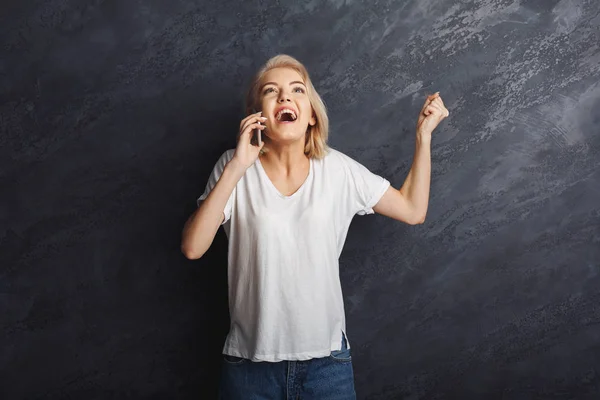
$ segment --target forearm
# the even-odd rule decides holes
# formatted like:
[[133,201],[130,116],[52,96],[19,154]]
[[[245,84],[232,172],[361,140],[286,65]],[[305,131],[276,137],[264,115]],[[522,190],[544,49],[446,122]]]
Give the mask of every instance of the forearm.
[[224,212],[225,206],[233,190],[245,172],[243,168],[238,166],[233,159],[225,167],[222,174],[213,189],[193,214],[189,217],[184,226],[182,234],[181,250],[188,259],[196,259],[202,257],[211,245],[218,230],[224,219]]
[[407,177],[400,191],[410,204],[415,214],[421,216],[421,220],[424,220],[427,212],[429,199],[431,170],[431,134],[423,134],[417,133],[416,137],[415,152],[412,165]]

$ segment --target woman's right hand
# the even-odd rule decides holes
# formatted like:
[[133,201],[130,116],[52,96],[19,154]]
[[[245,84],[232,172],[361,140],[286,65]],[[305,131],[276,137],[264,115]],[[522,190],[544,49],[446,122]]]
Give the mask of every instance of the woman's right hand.
[[259,123],[267,120],[267,118],[261,116],[262,112],[257,112],[259,113],[251,114],[242,120],[240,124],[240,130],[238,134],[238,143],[233,158],[241,166],[245,169],[249,168],[257,159],[265,143],[263,140],[262,142],[260,146],[256,146],[251,143],[252,136],[256,129],[264,130],[266,126]]

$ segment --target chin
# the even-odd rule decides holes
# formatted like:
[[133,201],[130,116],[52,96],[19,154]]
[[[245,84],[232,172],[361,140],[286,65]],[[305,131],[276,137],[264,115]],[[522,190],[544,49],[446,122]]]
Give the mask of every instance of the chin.
[[298,140],[303,139],[305,135],[304,132],[300,133],[291,130],[281,129],[276,132],[270,132],[267,136],[271,139],[277,141],[294,141]]
[[274,137],[269,137],[270,140],[274,142],[283,143],[292,143],[297,141],[304,140],[304,136],[276,136]]

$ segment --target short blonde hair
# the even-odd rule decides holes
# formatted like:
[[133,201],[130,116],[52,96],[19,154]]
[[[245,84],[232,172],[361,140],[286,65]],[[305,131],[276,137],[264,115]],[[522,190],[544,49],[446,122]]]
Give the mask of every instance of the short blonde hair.
[[[307,70],[303,64],[293,57],[285,54],[279,54],[269,59],[259,70],[252,79],[246,96],[245,107],[245,115],[249,115],[260,108],[260,83],[266,73],[270,70],[276,68],[289,68],[298,72],[302,77],[307,88],[307,94],[315,116],[316,122],[314,126],[308,126],[305,138],[305,144],[304,153],[310,158],[322,159],[327,153],[329,149],[327,144],[329,125],[326,107],[313,85]],[[261,151],[261,155],[269,151],[264,145]],[[263,141],[268,142],[266,135],[262,135]]]

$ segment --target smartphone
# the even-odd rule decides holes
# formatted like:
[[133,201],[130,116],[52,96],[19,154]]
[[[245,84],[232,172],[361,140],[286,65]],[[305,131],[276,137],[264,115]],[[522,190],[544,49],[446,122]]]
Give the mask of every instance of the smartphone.
[[[255,131],[255,135],[253,136],[251,140],[251,144],[258,146],[261,146],[262,144],[262,140],[261,135],[262,131],[260,129],[256,129]],[[254,110],[253,108],[252,113],[256,113],[258,112],[255,108]],[[258,123],[261,124],[260,120]]]

